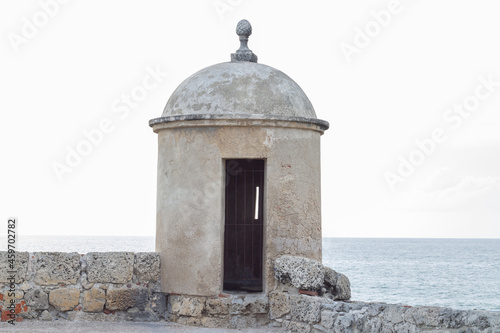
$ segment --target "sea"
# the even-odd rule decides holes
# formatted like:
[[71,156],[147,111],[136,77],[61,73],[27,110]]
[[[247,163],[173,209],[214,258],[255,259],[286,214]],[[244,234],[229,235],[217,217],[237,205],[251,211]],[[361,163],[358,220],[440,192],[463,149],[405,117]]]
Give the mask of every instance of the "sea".
[[[382,302],[415,306],[419,305],[448,307],[458,309],[500,311],[500,239],[415,239],[375,238],[323,238],[323,263],[349,278],[352,292],[352,300]],[[114,251],[154,252],[154,237],[28,236],[24,236],[16,242],[17,250],[30,252],[47,251],[76,252],[80,253]],[[4,235],[0,240],[0,244],[8,244]],[[4,250],[8,247],[4,245],[0,249]]]

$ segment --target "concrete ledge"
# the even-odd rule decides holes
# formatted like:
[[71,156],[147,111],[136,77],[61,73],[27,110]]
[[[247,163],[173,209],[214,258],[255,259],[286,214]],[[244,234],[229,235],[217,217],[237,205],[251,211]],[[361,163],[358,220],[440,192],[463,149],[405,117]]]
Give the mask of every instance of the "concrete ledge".
[[329,123],[323,120],[314,118],[294,117],[290,116],[266,115],[231,114],[221,115],[202,114],[198,115],[185,115],[161,117],[149,120],[149,124],[156,133],[160,130],[171,128],[187,127],[230,126],[257,126],[302,128],[305,129],[319,131],[321,134],[329,128]]

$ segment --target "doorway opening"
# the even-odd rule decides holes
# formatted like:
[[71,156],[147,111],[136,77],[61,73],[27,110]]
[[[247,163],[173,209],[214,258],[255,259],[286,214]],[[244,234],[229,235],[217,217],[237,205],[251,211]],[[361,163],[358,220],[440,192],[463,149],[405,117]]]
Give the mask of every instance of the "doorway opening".
[[223,290],[233,291],[261,292],[263,288],[263,220],[264,190],[264,175],[265,161],[257,159],[227,159],[226,164],[225,214],[224,249],[224,271]]

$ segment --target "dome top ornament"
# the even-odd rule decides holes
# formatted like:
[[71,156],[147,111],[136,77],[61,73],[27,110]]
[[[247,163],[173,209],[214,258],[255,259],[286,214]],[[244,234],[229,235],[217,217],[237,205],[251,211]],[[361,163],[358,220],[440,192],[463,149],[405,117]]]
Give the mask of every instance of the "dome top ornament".
[[236,33],[239,37],[240,43],[240,48],[236,52],[231,54],[231,62],[257,62],[257,56],[249,49],[247,45],[249,37],[252,33],[252,27],[249,21],[244,19],[237,23]]

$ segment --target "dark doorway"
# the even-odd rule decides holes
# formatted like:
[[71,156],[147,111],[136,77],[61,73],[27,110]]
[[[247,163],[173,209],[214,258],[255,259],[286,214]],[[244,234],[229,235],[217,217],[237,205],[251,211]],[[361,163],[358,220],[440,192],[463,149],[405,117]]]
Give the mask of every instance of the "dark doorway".
[[265,160],[231,159],[226,161],[225,221],[224,246],[224,290],[258,292],[262,291],[263,234],[264,172]]

